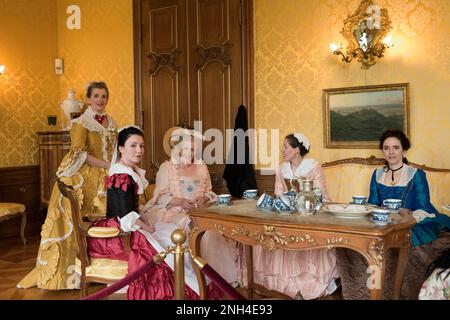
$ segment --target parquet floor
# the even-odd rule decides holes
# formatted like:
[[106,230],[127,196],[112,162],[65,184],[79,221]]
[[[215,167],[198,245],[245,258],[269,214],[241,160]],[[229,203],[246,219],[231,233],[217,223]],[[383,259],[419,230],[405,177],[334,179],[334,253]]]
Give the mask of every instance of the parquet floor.
[[[16,287],[17,283],[35,266],[40,239],[39,235],[32,237],[28,237],[26,246],[23,246],[20,237],[14,238],[0,239],[0,300],[78,300],[80,297],[80,290],[75,290],[53,291],[40,289],[36,288],[22,289]],[[126,300],[126,295],[122,293],[114,294],[107,298],[109,300]],[[341,295],[339,291],[337,293],[321,299],[326,300],[341,300]],[[90,294],[105,287],[100,285],[91,285],[90,290]],[[242,289],[238,289],[244,296],[246,292]],[[260,297],[257,294],[257,298],[263,298],[262,296]]]
[[[28,237],[26,246],[23,246],[20,238],[16,238],[0,239],[0,300],[78,300],[80,296],[80,290],[75,290],[53,291],[35,288],[23,289],[16,288],[17,283],[35,266],[40,239],[39,235],[34,237]],[[125,294],[115,294],[109,298],[115,300],[121,300],[125,298]],[[91,286],[90,292],[92,293],[104,287],[103,285]]]

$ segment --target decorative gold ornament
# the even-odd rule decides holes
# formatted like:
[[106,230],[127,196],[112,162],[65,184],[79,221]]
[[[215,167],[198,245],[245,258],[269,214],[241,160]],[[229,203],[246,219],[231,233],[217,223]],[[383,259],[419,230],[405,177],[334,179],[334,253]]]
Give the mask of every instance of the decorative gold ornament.
[[377,266],[382,270],[383,254],[384,250],[384,246],[383,239],[379,238],[376,238],[378,239],[372,241],[369,246],[368,250],[368,254],[374,259]]
[[264,225],[264,230],[261,231],[251,232],[242,226],[232,230],[230,236],[239,235],[244,236],[258,243],[263,246],[263,248],[269,251],[273,251],[281,248],[285,246],[290,243],[297,243],[301,242],[310,244],[311,245],[317,245],[316,242],[310,235],[306,234],[303,236],[286,236],[281,233],[276,231],[274,226]]
[[391,37],[388,33],[392,29],[387,10],[381,8],[375,4],[374,0],[362,0],[357,10],[353,15],[349,15],[344,22],[344,26],[341,32],[348,43],[346,55],[341,50],[343,45],[330,44],[331,49],[335,55],[342,55],[342,62],[350,62],[355,58],[362,63],[361,69],[368,69],[376,63],[376,58],[380,58],[384,56],[385,49],[392,46]]

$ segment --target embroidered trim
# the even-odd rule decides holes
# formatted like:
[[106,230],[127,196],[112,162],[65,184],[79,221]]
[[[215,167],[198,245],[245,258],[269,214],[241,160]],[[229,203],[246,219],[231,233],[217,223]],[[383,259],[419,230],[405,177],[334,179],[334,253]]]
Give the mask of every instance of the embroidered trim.
[[117,133],[117,126],[115,121],[107,114],[108,121],[108,125],[106,128],[96,121],[94,117],[95,113],[89,105],[87,110],[79,117],[71,121],[74,123],[78,123],[88,130],[92,132],[96,132],[100,134],[102,141],[102,146],[103,160],[108,161],[110,158],[108,154],[108,145],[113,143],[115,140],[115,136]]
[[[393,187],[404,187],[408,185],[409,183],[413,178],[417,171],[417,168],[414,168],[405,164],[404,167],[405,167],[402,172],[401,175],[402,175],[399,181],[400,182]],[[376,169],[376,179],[377,183],[382,184],[382,185],[391,187],[393,186],[389,185],[383,183],[384,177],[386,173],[383,167]]]

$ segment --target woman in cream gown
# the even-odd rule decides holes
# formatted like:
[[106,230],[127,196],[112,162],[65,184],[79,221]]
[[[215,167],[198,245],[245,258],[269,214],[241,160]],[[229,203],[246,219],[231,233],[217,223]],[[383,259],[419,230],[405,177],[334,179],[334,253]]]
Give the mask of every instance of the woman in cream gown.
[[[70,133],[71,141],[71,146],[69,151],[63,159],[56,173],[58,178],[75,189],[81,208],[81,216],[95,217],[104,216],[106,212],[105,182],[117,133],[115,121],[104,112],[108,99],[109,94],[106,84],[102,82],[91,82],[86,90],[90,105],[80,117],[72,121],[72,125]],[[41,240],[37,257],[36,266],[29,274],[25,276],[17,286],[21,288],[29,288],[35,286],[39,288],[52,290],[79,289],[79,284],[74,275],[75,270],[76,244],[69,201],[63,198],[55,182],[52,192],[46,218],[41,230]]]

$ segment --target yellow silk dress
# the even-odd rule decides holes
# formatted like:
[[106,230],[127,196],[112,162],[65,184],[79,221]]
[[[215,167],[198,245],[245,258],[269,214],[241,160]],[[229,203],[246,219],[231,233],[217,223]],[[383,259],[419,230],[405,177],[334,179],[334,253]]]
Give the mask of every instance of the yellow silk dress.
[[[64,183],[73,187],[76,191],[81,208],[81,215],[95,218],[106,216],[106,199],[105,178],[108,173],[106,169],[94,167],[87,164],[86,160],[88,154],[96,158],[111,161],[112,153],[117,136],[117,127],[115,121],[108,115],[108,128],[104,127],[94,119],[95,112],[89,107],[83,115],[73,121],[70,134],[71,140],[70,150],[61,163],[56,174]],[[53,187],[46,218],[41,230],[41,240],[35,268],[16,286],[22,288],[28,288],[36,286],[43,289],[55,290],[74,289],[79,289],[79,278],[75,272],[75,264],[77,248],[69,202],[59,191],[56,182]]]

